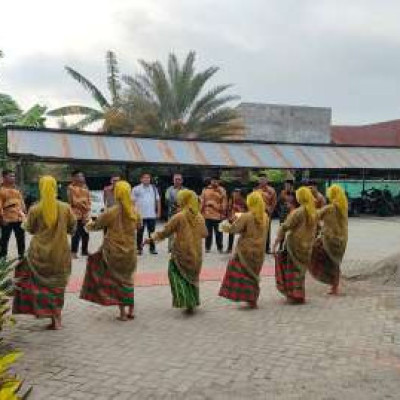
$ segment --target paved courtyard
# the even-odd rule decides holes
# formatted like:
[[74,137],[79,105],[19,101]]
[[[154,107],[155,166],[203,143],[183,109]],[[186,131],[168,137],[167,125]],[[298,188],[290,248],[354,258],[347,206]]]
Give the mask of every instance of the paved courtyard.
[[[171,308],[170,290],[163,279],[168,257],[164,244],[158,256],[144,255],[139,260],[136,295],[136,320],[123,323],[115,320],[116,310],[103,308],[78,299],[79,283],[84,272],[84,261],[75,263],[64,314],[64,329],[57,332],[43,331],[44,322],[30,317],[18,317],[18,325],[6,335],[25,354],[17,369],[34,388],[32,399],[97,399],[245,399],[364,400],[398,399],[400,391],[400,297],[398,288],[387,286],[383,287],[367,282],[344,282],[344,296],[333,298],[325,295],[326,287],[308,279],[307,284],[308,303],[303,306],[287,306],[275,288],[271,258],[267,259],[263,274],[260,309],[251,311],[217,297],[219,286],[218,280],[228,259],[227,255],[212,253],[206,256],[204,266],[206,272],[201,286],[202,306],[196,315],[189,317]],[[369,267],[381,258],[400,250],[400,219],[350,219],[350,242],[344,265],[344,272],[351,275]],[[100,240],[99,236],[93,238],[91,250],[95,250]]]

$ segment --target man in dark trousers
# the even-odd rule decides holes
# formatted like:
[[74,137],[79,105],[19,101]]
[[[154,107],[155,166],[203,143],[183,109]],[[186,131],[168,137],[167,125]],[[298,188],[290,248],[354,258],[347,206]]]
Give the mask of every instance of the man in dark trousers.
[[0,258],[7,257],[8,253],[8,248],[9,242],[12,232],[14,232],[17,244],[18,255],[21,260],[23,258],[25,251],[25,233],[21,226],[26,212],[26,209],[22,193],[16,186],[16,180],[15,173],[10,170],[4,170],[2,174],[3,182],[0,191],[0,217],[1,229],[0,252]]
[[211,249],[213,237],[213,232],[215,235],[216,243],[218,252],[222,253],[223,249],[223,234],[219,231],[218,227],[221,221],[227,217],[227,209],[228,203],[226,191],[220,184],[218,177],[212,177],[209,185],[203,189],[201,196],[201,211],[205,219],[208,232],[205,245],[207,254]]
[[89,234],[85,231],[85,226],[89,220],[91,209],[91,204],[90,193],[87,187],[85,177],[82,172],[77,170],[72,173],[72,181],[67,190],[68,200],[74,214],[77,220],[77,228],[71,240],[71,250],[73,259],[78,259],[78,250],[80,241],[82,241],[81,252],[82,256],[88,256]]

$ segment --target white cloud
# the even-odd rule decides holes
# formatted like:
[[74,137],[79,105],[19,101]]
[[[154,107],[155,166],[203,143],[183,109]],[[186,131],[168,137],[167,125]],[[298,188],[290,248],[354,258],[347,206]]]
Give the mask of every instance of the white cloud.
[[7,56],[0,63],[0,91],[10,92],[25,106],[38,101],[53,107],[72,102],[90,102],[90,96],[62,71],[65,63],[76,68],[104,89],[105,83],[104,52],[112,48],[118,54],[123,72],[134,72],[138,58],[165,60],[171,50],[182,56],[190,49],[197,50],[199,67],[218,64],[222,69],[215,82],[235,83],[235,92],[241,95],[244,101],[257,101],[332,106],[335,121],[343,123],[356,123],[398,118],[400,113],[400,57],[398,51],[400,32],[398,21],[400,3],[395,0],[217,0],[71,0],[64,2],[49,0],[15,0],[2,6],[2,22],[0,26],[0,46]]

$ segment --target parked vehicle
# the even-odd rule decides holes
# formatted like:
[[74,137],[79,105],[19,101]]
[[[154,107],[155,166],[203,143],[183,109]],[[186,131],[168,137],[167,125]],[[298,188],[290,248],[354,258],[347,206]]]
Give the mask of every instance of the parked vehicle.
[[353,198],[349,198],[349,215],[357,215],[362,214],[384,216],[391,216],[400,213],[400,194],[394,197],[389,190],[380,190],[372,187],[371,189],[365,190],[361,193],[361,197]]

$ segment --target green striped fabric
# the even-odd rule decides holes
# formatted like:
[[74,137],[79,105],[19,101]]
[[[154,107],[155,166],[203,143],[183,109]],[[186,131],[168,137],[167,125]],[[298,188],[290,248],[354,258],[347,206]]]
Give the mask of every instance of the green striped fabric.
[[87,262],[86,272],[81,291],[80,298],[98,304],[105,306],[123,305],[128,306],[134,306],[134,289],[133,285],[128,285],[116,280],[109,268],[103,259],[101,252],[97,252],[89,256]]
[[186,280],[184,278],[175,264],[171,259],[169,263],[168,275],[173,299],[173,307],[178,308],[184,308],[188,309],[193,308],[200,305],[199,294],[199,288]]
[[15,273],[15,290],[13,304],[13,314],[28,314],[35,315],[39,317],[45,317],[56,316],[61,313],[64,303],[64,298],[65,288],[61,287],[52,288],[42,285],[33,274],[26,259],[23,259],[20,264],[16,266]]

